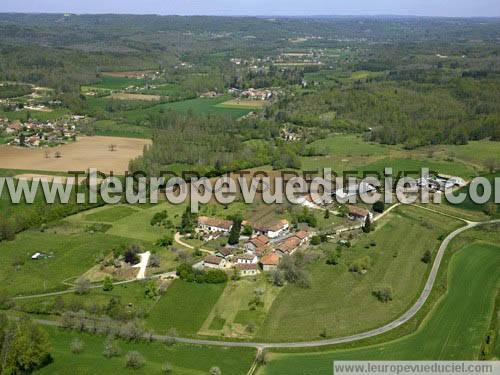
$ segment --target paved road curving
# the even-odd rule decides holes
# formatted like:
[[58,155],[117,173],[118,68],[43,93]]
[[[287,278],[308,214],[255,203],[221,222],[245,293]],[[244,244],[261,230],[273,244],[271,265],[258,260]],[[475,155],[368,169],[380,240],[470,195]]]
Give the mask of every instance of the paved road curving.
[[[463,219],[467,224],[463,227],[459,228],[451,233],[444,239],[439,248],[430,273],[424,288],[421,294],[415,304],[401,316],[395,320],[381,327],[354,335],[336,338],[312,341],[273,343],[243,342],[209,340],[195,339],[179,337],[172,337],[164,335],[152,335],[151,339],[159,341],[175,340],[177,342],[198,345],[234,347],[247,347],[256,348],[260,350],[267,348],[294,348],[317,347],[352,342],[380,335],[396,328],[407,322],[416,315],[428,299],[433,287],[446,249],[451,241],[457,236],[463,232],[478,226],[491,224],[500,223],[500,219],[483,222],[471,222]],[[55,326],[60,326],[59,322],[43,320],[36,320],[41,324]]]

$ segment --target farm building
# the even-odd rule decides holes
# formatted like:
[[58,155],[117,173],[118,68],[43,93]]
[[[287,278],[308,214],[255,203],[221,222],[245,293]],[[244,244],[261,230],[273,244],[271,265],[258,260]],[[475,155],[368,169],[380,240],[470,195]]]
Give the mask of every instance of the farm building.
[[245,250],[251,252],[256,253],[257,249],[265,247],[270,242],[269,238],[263,235],[258,236],[250,239],[244,246]]
[[294,236],[289,237],[277,243],[276,250],[278,254],[278,255],[282,256],[287,255],[292,255],[302,243],[302,240],[298,237],[294,235]]
[[212,255],[208,255],[208,256],[204,258],[202,264],[204,268],[221,269],[225,268],[227,264],[227,261],[223,258],[216,256]]
[[348,205],[348,217],[352,220],[359,220],[364,222],[369,215],[370,219],[374,218],[373,217],[373,214],[368,210],[364,208],[359,207],[350,205],[349,207]]
[[198,217],[198,228],[205,231],[212,232],[222,232],[226,233],[230,231],[232,227],[232,223],[231,221],[203,216]]
[[258,264],[238,264],[234,267],[239,271],[239,275],[243,277],[246,276],[254,276],[258,274],[260,272],[257,265]]
[[265,272],[269,272],[274,270],[277,269],[278,265],[279,265],[280,257],[274,252],[273,252],[266,255],[261,258],[260,263],[262,267]]
[[241,254],[235,257],[235,262],[238,264],[256,264],[258,263],[258,259],[256,255],[246,253],[248,254]]
[[289,224],[287,220],[283,219],[274,223],[268,224],[257,224],[253,225],[254,230],[258,233],[272,239],[284,234],[289,228]]

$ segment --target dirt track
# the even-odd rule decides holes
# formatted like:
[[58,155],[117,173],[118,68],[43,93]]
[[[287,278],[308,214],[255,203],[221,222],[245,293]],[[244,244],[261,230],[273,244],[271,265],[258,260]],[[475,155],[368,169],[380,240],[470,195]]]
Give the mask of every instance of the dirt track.
[[[78,170],[86,170],[89,168],[96,168],[100,171],[105,172],[113,171],[118,175],[122,175],[128,168],[128,164],[130,160],[142,154],[144,145],[150,144],[150,140],[126,138],[95,136],[97,137],[80,137],[76,142],[58,147],[48,148],[40,148],[32,149],[16,147],[6,145],[0,146],[0,168],[64,172]],[[113,151],[108,150],[110,145],[115,145],[117,150]],[[55,154],[58,150],[61,154],[61,158],[56,158]],[[46,152],[49,154],[47,159]]]

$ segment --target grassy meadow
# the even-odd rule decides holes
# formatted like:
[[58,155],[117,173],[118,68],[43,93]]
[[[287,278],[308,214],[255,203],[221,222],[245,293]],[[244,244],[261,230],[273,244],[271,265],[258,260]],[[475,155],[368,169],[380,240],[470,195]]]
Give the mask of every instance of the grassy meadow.
[[[151,343],[119,341],[118,345],[122,352],[120,356],[107,359],[102,354],[104,346],[105,337],[98,336],[51,328],[44,328],[49,334],[54,362],[38,371],[37,374],[71,374],[85,375],[117,373],[124,374],[161,374],[163,367],[167,361],[171,366],[174,374],[185,375],[198,375],[207,374],[212,367],[218,366],[223,374],[234,374],[242,375],[247,373],[255,357],[255,350],[250,348],[236,348],[212,347],[178,344],[169,346],[158,342]],[[137,351],[145,357],[145,365],[139,369],[129,369],[125,367],[125,357],[126,353],[133,350]],[[83,351],[79,354],[73,354],[70,350],[71,343],[76,337],[83,342]]]

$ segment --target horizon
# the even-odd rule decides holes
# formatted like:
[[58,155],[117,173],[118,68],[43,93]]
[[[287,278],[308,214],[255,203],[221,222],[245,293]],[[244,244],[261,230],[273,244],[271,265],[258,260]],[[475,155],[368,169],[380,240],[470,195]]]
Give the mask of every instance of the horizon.
[[173,0],[166,3],[160,0],[146,0],[140,3],[130,0],[89,0],[84,3],[68,3],[62,0],[43,0],[34,5],[31,0],[3,0],[0,6],[0,13],[49,14],[65,14],[86,15],[109,14],[174,16],[221,16],[244,17],[340,17],[344,16],[389,17],[435,17],[458,18],[500,18],[500,4],[492,0],[480,0],[474,3],[463,0],[445,0],[437,4],[429,0],[403,0],[398,2],[391,0],[380,0],[375,3],[364,0],[338,1],[333,4],[327,0],[312,0],[306,3],[302,2],[289,2],[285,0],[277,0],[271,3],[264,0],[255,0],[250,3],[236,0],[214,0],[209,4],[200,0]]

